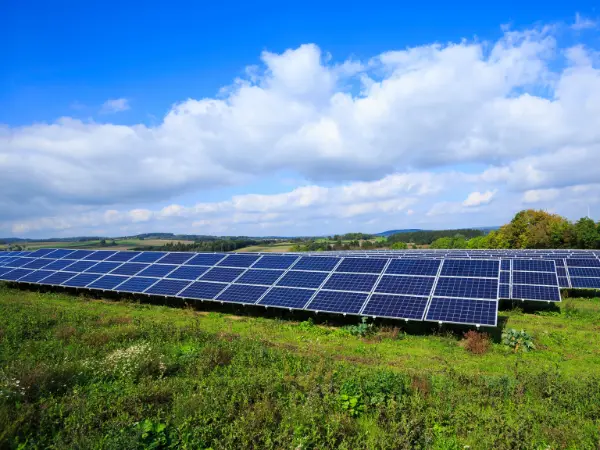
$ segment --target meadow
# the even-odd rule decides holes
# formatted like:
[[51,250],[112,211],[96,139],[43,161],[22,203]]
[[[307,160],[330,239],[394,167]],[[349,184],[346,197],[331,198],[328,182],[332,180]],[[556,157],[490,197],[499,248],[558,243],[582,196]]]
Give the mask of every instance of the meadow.
[[536,350],[520,353],[502,343],[499,330],[490,330],[490,339],[465,338],[461,330],[389,322],[363,326],[349,325],[288,316],[259,317],[244,308],[210,312],[189,308],[176,308],[129,301],[110,301],[58,293],[40,293],[0,285],[0,448],[293,448],[297,449],[324,448],[489,449],[550,448],[597,449],[600,442],[600,299],[566,299],[557,309],[534,312],[511,309],[499,312],[504,328],[525,329],[532,337]]

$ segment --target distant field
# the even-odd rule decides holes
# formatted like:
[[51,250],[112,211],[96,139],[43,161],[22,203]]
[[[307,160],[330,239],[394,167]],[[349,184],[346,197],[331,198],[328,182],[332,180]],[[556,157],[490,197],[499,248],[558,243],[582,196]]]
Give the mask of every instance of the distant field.
[[[123,240],[115,239],[116,246],[102,246],[100,240],[77,242],[63,242],[59,241],[53,242],[33,242],[35,241],[19,244],[30,250],[34,250],[42,248],[88,248],[90,249],[105,248],[117,250],[129,250],[136,247],[147,246],[161,246],[170,243],[192,244],[194,241],[184,240],[152,239],[146,239],[142,240],[138,239],[125,239]],[[110,238],[107,242],[111,242]]]
[[479,355],[469,352],[461,333],[432,325],[416,329],[401,322],[375,328],[365,337],[353,335],[352,328],[272,317],[249,316],[241,306],[238,313],[206,312],[136,303],[94,300],[62,294],[21,291],[0,285],[0,448],[112,448],[399,449],[599,449],[600,440],[600,299],[566,299],[554,311],[526,313],[518,309],[500,312],[500,322],[507,328],[524,329],[532,335],[537,349],[528,353],[515,353],[500,342],[500,328],[491,330],[493,338],[488,350]]
[[293,244],[289,243],[279,243],[275,244],[251,246],[236,250],[236,252],[287,252],[292,251]]

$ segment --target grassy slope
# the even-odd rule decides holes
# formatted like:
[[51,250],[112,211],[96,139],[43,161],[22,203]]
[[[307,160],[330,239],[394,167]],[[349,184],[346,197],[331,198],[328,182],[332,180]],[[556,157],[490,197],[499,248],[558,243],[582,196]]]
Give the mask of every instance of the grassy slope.
[[235,252],[288,252],[292,250],[293,244],[287,242],[284,243],[271,244],[263,245],[259,245],[246,247],[241,249],[235,250]]
[[586,448],[598,448],[600,424],[600,299],[573,299],[563,303],[560,312],[528,315],[518,311],[500,312],[508,328],[524,328],[534,336],[538,351],[515,355],[496,342],[486,355],[471,355],[461,345],[459,337],[448,332],[411,334],[385,328],[367,340],[351,336],[345,329],[267,318],[211,313],[129,303],[95,301],[59,294],[39,294],[0,287],[0,447],[15,447],[26,440],[29,446],[130,448],[162,442],[190,448],[456,448]]

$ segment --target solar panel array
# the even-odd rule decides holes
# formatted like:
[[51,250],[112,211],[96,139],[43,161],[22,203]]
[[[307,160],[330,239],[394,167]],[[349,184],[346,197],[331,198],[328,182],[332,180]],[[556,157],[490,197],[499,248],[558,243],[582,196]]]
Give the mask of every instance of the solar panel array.
[[527,251],[508,250],[378,251],[263,254],[259,253],[244,254],[93,250],[41,249],[34,252],[0,252],[0,280],[33,284],[152,295],[301,310],[412,320],[495,326],[497,321],[498,298],[540,301],[560,301],[560,287],[600,288],[600,252],[571,250]]

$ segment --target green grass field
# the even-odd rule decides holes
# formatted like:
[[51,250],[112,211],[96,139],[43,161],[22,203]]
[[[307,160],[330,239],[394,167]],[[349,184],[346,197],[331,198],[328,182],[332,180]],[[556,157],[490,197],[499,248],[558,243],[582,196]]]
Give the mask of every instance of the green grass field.
[[287,252],[292,251],[293,244],[286,242],[281,242],[281,243],[261,245],[251,246],[236,250],[234,252]]
[[[20,244],[28,250],[36,250],[42,248],[69,248],[94,249],[105,248],[113,250],[129,250],[137,247],[166,245],[168,243],[173,243],[192,244],[194,241],[178,240],[156,239],[116,239],[115,242],[117,245],[108,247],[102,246],[100,240],[94,240],[78,242],[77,241],[69,242],[58,241],[38,242],[33,241]],[[4,246],[0,246],[0,251]]]
[[363,337],[354,335],[351,327],[306,321],[235,313],[209,312],[120,301],[93,300],[65,294],[24,291],[0,285],[0,448],[228,448],[455,449],[598,449],[600,444],[600,299],[567,299],[555,310],[527,314],[520,310],[500,311],[503,327],[524,329],[532,335],[537,350],[527,353],[515,353],[500,342],[497,329],[487,352],[477,355],[467,350],[462,334],[453,330],[388,324]]

